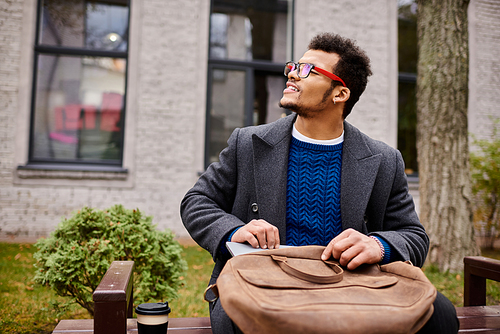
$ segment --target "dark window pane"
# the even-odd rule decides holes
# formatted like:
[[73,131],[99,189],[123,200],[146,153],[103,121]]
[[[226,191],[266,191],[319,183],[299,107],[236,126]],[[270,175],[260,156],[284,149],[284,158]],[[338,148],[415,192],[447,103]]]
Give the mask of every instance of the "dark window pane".
[[410,175],[418,173],[418,169],[416,143],[416,128],[417,124],[416,115],[416,79],[418,52],[417,43],[417,23],[416,18],[417,4],[415,0],[398,0],[398,65],[399,75],[398,98],[398,149],[402,152],[406,167],[406,173]]
[[126,60],[120,59],[93,57],[75,57],[51,55],[39,55],[36,87],[31,154],[31,161],[75,161],[120,162],[121,158],[125,83]]
[[405,161],[406,173],[409,175],[416,173],[418,171],[416,142],[416,125],[417,121],[416,116],[416,83],[410,83],[400,82],[398,86],[398,148],[401,152]]
[[210,57],[218,59],[257,60],[267,60],[275,62],[284,62],[288,60],[287,51],[290,47],[291,31],[288,27],[291,16],[288,12],[292,9],[291,1],[285,0],[245,0],[241,1],[227,0],[214,0],[211,18],[210,41]]
[[404,1],[400,1],[398,12],[398,61],[399,72],[410,73],[417,73],[417,59],[418,55],[417,42],[417,30],[416,7],[417,5],[414,0],[406,0]]
[[218,160],[218,156],[221,150],[227,146],[227,141],[230,135],[235,128],[244,126],[245,112],[245,88],[246,76],[245,71],[234,71],[218,69],[212,69],[212,92],[211,101],[209,137],[209,164]]
[[286,114],[286,110],[279,107],[279,102],[283,94],[286,82],[286,77],[282,75],[271,74],[261,71],[256,71],[254,82],[254,90],[255,94],[254,101],[254,125],[264,124],[272,122],[282,117]]
[[82,48],[97,50],[108,50],[127,51],[128,27],[128,9],[126,1],[103,1],[65,0],[44,0],[42,6],[42,14],[40,26],[39,44],[43,45]]

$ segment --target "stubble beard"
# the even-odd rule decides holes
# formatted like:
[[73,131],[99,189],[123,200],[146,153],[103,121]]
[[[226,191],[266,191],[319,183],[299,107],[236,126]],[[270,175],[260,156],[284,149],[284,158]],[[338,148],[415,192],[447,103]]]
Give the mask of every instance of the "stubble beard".
[[293,102],[289,102],[281,103],[281,100],[279,103],[279,107],[282,108],[290,110],[294,112],[301,117],[306,118],[312,118],[317,109],[313,108],[307,108],[303,106],[298,103]]
[[[278,104],[280,108],[288,109],[294,112],[301,117],[306,118],[312,118],[321,111],[322,111],[330,95],[334,88],[333,84],[324,94],[322,99],[320,103],[319,103],[314,107],[306,107],[297,102],[288,102],[282,103],[280,99],[279,104]],[[297,99],[300,100],[300,92]]]

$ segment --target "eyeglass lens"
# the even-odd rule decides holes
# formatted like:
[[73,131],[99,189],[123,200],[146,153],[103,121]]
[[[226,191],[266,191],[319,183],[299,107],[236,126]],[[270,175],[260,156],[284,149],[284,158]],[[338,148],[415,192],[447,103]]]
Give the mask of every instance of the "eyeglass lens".
[[296,69],[296,64],[292,62],[289,62],[285,64],[284,75],[287,76],[288,76],[288,74]]
[[304,78],[306,78],[309,74],[312,68],[312,65],[307,63],[304,63],[299,65],[299,77]]
[[298,76],[301,78],[306,78],[309,74],[311,70],[313,67],[312,65],[307,63],[302,63],[298,64],[296,63],[290,62],[285,65],[285,69],[284,73],[287,77],[289,73],[296,70],[298,65]]

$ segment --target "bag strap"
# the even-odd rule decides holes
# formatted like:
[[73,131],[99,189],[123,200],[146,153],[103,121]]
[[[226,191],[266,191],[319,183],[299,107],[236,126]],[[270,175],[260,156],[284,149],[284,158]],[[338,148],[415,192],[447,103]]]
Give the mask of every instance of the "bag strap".
[[333,269],[334,273],[331,275],[324,276],[320,275],[317,275],[305,272],[290,265],[287,261],[287,257],[274,255],[271,255],[272,259],[277,262],[281,269],[290,275],[295,277],[309,282],[323,284],[340,282],[343,278],[343,269],[336,263],[332,261],[322,261],[328,265]]

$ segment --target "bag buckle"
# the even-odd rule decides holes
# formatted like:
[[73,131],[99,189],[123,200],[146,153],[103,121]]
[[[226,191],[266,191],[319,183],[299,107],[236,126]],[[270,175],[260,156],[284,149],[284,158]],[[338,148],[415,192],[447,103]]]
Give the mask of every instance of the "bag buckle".
[[[212,303],[216,301],[219,297],[219,294],[218,289],[216,284],[211,284],[213,285],[210,285],[205,289],[204,294],[203,296],[205,301]],[[207,294],[210,290],[214,293],[215,297],[216,298],[211,299],[207,299]]]

